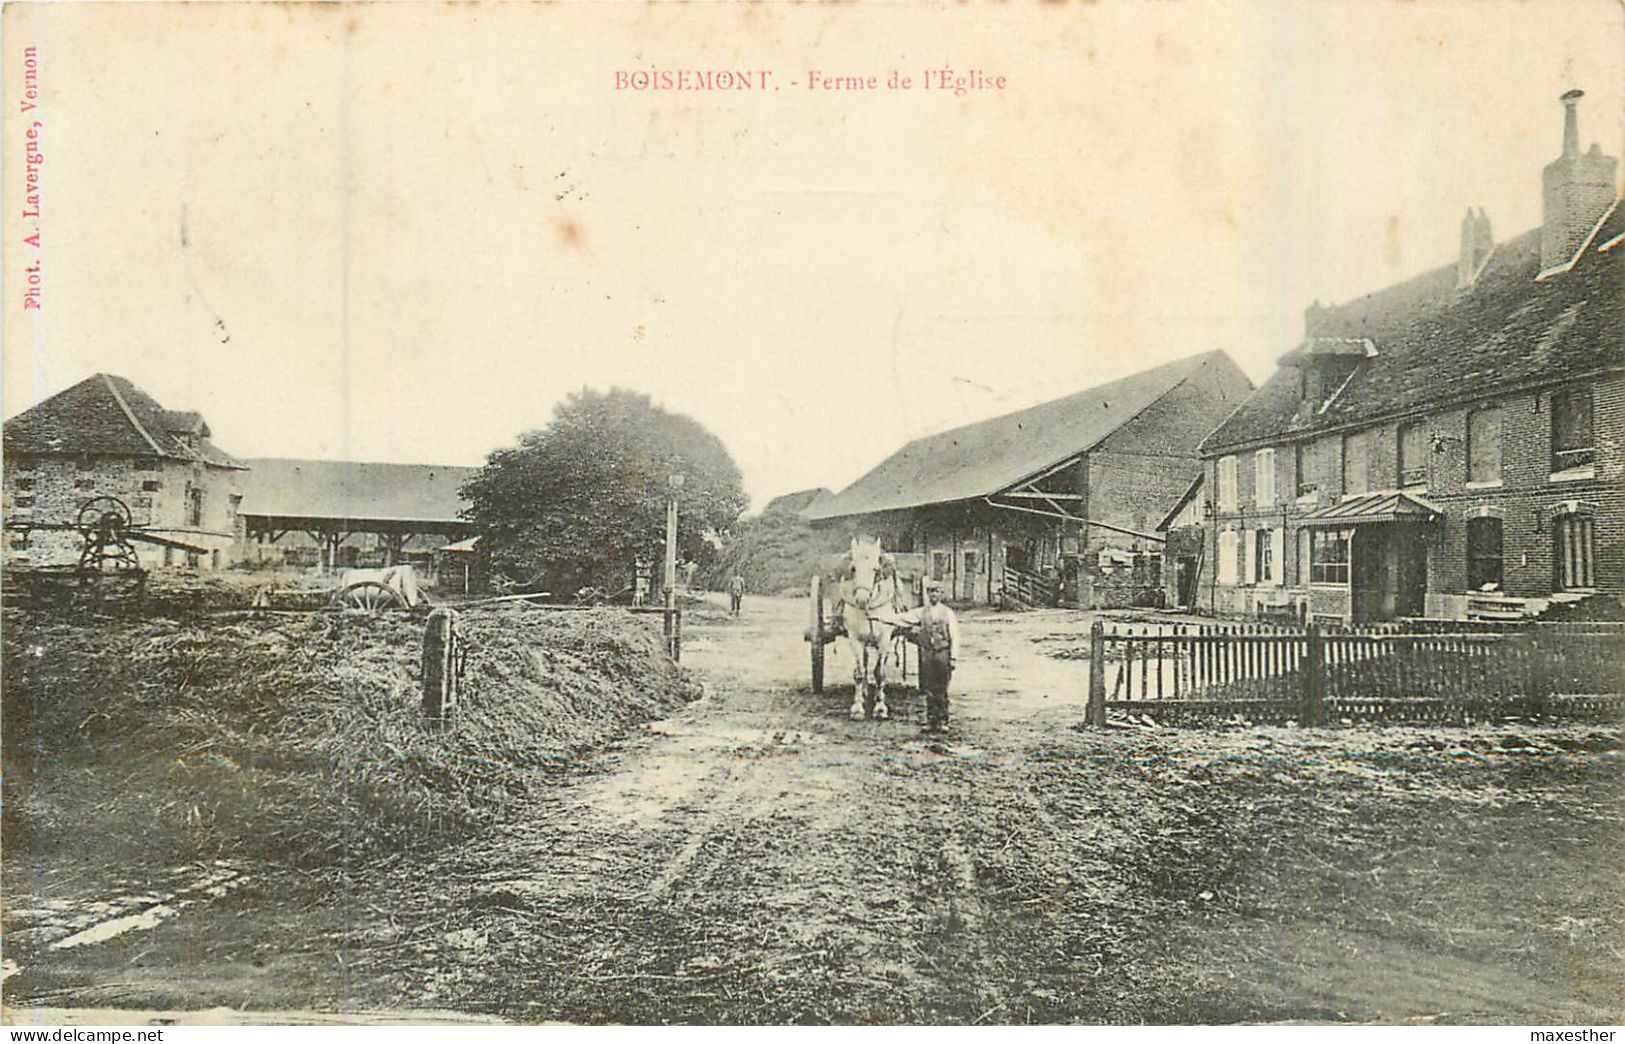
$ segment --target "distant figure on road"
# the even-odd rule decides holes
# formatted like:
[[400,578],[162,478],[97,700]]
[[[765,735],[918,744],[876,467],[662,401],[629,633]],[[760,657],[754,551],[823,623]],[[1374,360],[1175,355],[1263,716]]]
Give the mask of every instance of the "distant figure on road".
[[912,630],[911,638],[920,648],[919,674],[921,687],[926,693],[927,719],[924,727],[926,731],[939,732],[946,730],[949,720],[949,684],[960,646],[957,617],[949,607],[942,603],[942,585],[940,581],[928,580],[924,585],[927,604],[917,611],[919,624]]
[[730,614],[736,617],[740,615],[745,585],[742,575],[735,574],[730,581],[728,588],[730,599]]

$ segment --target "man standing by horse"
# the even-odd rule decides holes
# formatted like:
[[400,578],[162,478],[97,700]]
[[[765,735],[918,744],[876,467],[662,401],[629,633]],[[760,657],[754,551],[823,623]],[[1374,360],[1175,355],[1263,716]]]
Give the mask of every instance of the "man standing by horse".
[[918,623],[912,630],[911,638],[920,648],[919,672],[921,686],[926,694],[927,719],[924,727],[926,731],[939,732],[946,730],[949,719],[949,700],[948,689],[960,646],[958,621],[955,614],[942,600],[942,585],[940,581],[929,580],[924,584],[927,604],[918,611]]

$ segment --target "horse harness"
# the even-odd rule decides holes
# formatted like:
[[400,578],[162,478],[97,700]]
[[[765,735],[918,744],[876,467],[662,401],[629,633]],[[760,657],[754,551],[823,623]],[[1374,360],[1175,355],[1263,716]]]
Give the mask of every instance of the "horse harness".
[[[897,609],[898,587],[896,575],[892,574],[883,580],[877,579],[872,585],[858,586],[851,580],[844,581],[842,587],[842,602],[863,613],[870,626],[870,633],[859,640],[870,645],[878,645],[878,636],[873,627],[877,623],[895,627],[901,622],[891,618],[891,613],[881,617],[876,610]],[[861,607],[857,605],[856,595],[861,590],[869,593],[868,603]],[[884,593],[884,600],[877,603],[873,600],[876,591]]]

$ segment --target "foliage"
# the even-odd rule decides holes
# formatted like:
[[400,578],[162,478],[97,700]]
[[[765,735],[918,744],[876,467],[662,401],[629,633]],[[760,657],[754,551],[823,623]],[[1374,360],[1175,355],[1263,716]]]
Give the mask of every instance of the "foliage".
[[678,558],[704,562],[715,553],[703,534],[728,530],[746,505],[740,471],[720,441],[692,419],[658,408],[645,395],[613,388],[607,394],[586,389],[562,402],[548,428],[524,435],[517,446],[496,451],[462,489],[494,575],[565,594],[589,585],[612,591],[629,587],[638,560],[658,565],[664,558],[664,532],[669,476],[680,473]]
[[736,574],[743,576],[747,592],[755,594],[777,594],[790,591],[805,592],[811,576],[824,571],[829,558],[846,550],[850,536],[843,530],[817,530],[804,518],[792,512],[768,511],[761,515],[743,520],[730,532],[722,552],[715,562],[702,569],[697,579],[704,586],[714,590],[724,589],[729,579]]

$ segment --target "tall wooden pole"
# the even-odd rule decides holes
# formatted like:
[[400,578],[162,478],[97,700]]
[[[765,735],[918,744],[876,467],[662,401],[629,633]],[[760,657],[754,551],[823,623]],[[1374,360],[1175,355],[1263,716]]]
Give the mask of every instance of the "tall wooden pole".
[[668,608],[673,603],[676,578],[677,514],[677,502],[674,494],[669,500],[667,506],[665,572],[664,581],[667,594]]
[[669,644],[668,654],[677,659],[680,639],[677,629],[676,602],[675,594],[678,508],[677,497],[683,483],[683,475],[674,474],[669,477],[669,496],[667,508],[665,571],[665,607],[664,622]]

